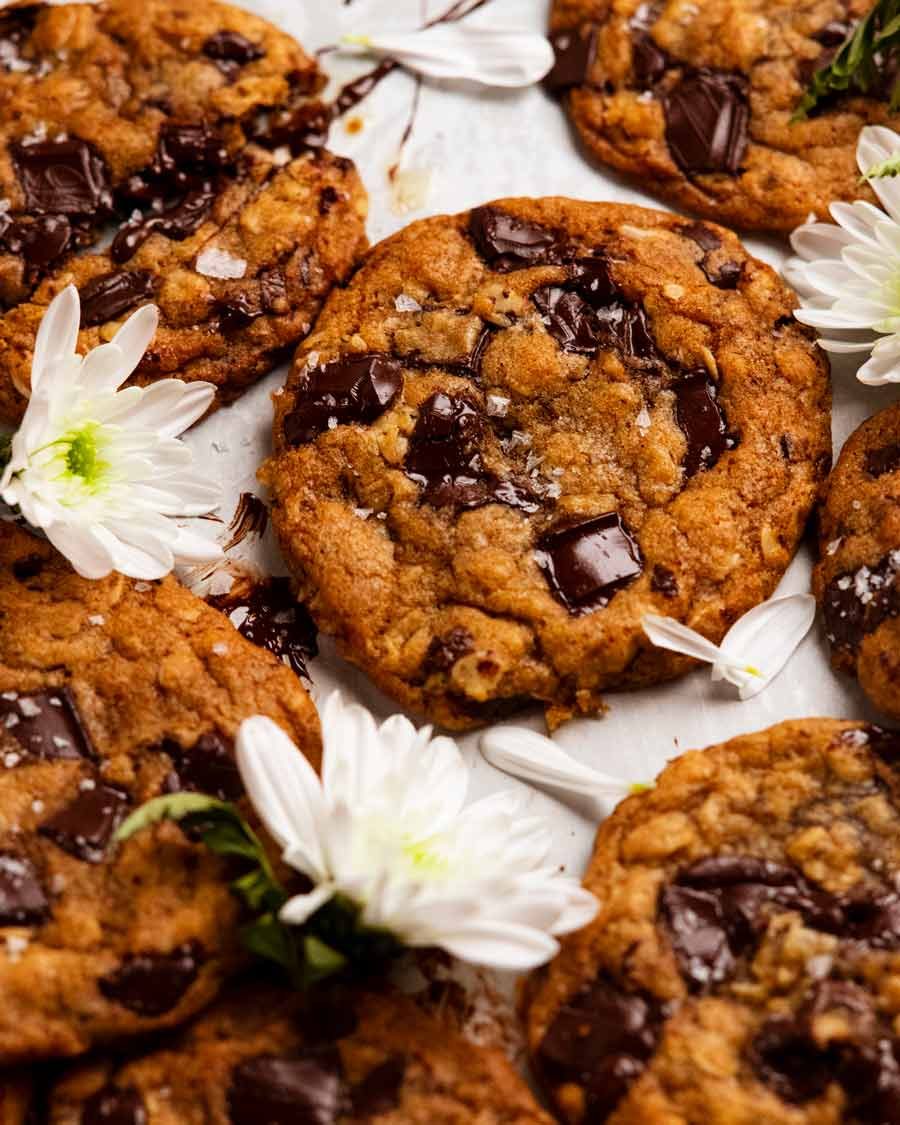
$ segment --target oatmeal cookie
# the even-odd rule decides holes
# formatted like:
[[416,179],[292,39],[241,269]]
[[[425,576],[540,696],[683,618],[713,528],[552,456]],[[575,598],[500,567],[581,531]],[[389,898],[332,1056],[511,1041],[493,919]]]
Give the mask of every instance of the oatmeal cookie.
[[126,1061],[92,1064],[75,1071],[50,1092],[48,1125],[163,1125],[190,1120],[198,1125],[291,1125],[302,1122],[337,1125],[375,1121],[402,1125],[551,1125],[500,1050],[476,1046],[440,1021],[424,1014],[413,1001],[394,993],[357,993],[331,997],[324,1005],[282,990],[246,985],[198,1020],[188,1031],[149,1054]]
[[736,618],[771,594],[791,559],[830,462],[830,390],[827,361],[790,315],[795,298],[770,268],[752,258],[730,231],[645,209],[558,199],[518,199],[416,223],[374,248],[347,288],[334,292],[276,401],[275,454],[260,474],[274,495],[273,522],[303,599],[319,626],[391,696],[451,729],[473,726],[537,700],[545,705],[551,722],[601,709],[604,690],[657,683],[687,670],[687,660],[652,648],[640,625],[645,612],[670,614],[718,642]]
[[238,939],[239,905],[227,887],[233,872],[173,824],[162,824],[119,846],[112,841],[117,826],[129,812],[159,793],[194,790],[243,801],[241,780],[232,757],[232,739],[242,718],[262,712],[281,724],[317,766],[320,752],[316,711],[298,679],[276,657],[242,639],[224,615],[202,603],[171,578],[149,584],[117,576],[101,581],[81,580],[47,543],[7,524],[0,524],[0,997],[0,1067],[49,1056],[74,1055],[95,1044],[182,1022],[214,998],[223,978],[243,961]]
[[161,308],[160,332],[134,377],[142,385],[164,376],[208,380],[219,388],[218,403],[227,402],[275,365],[287,349],[305,334],[332,285],[346,276],[365,244],[366,194],[351,162],[324,151],[331,111],[315,97],[325,78],[297,43],[261,18],[220,3],[186,4],[173,0],[106,0],[94,4],[25,5],[0,13],[0,322],[0,421],[16,422],[27,404],[33,343],[44,308],[64,285],[75,284],[82,295],[82,351],[111,338],[121,320],[142,303],[153,301]]
[[855,153],[859,130],[867,124],[899,125],[900,119],[889,111],[887,92],[851,93],[829,101],[807,121],[790,120],[815,71],[827,64],[858,21],[872,9],[871,0],[617,0],[554,0],[549,24],[558,59],[547,81],[550,89],[562,98],[585,148],[602,163],[639,177],[642,186],[695,213],[743,228],[788,231],[805,222],[811,211],[826,220],[831,200],[875,199],[868,187],[860,185]]
[[900,403],[869,418],[847,441],[830,480],[820,518],[820,560],[813,574],[814,591],[822,608],[835,669],[856,675],[873,704],[883,713],[900,720]]
[[560,956],[531,980],[527,1002],[529,1041],[536,1070],[565,1121],[615,1125],[761,1123],[775,1125],[890,1125],[900,1117],[900,737],[872,727],[829,720],[792,721],[676,760],[660,777],[655,789],[629,799],[601,826],[585,883],[602,904],[597,920],[565,942]]

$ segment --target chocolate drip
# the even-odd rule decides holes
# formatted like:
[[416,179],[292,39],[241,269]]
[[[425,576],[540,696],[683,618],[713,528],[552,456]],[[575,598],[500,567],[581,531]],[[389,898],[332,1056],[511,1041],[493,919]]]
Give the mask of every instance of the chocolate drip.
[[294,596],[288,578],[279,577],[255,584],[248,590],[208,598],[209,603],[229,615],[241,634],[250,642],[268,650],[301,677],[310,679],[306,661],[318,655],[317,630],[309,612]]

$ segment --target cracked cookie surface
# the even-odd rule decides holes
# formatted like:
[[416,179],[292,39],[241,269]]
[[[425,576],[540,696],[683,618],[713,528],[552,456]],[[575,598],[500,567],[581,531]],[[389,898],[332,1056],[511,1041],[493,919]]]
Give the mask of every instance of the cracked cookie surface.
[[682,207],[715,220],[747,229],[787,231],[805,222],[811,212],[826,220],[831,200],[875,199],[868,188],[860,185],[855,153],[859,131],[866,124],[898,125],[898,116],[889,112],[887,92],[878,97],[852,93],[830,101],[806,121],[790,120],[814,72],[828,63],[858,20],[872,9],[869,0],[559,0],[554,0],[549,25],[557,50],[557,64],[547,84],[562,99],[584,145],[601,163],[640,177],[641,185]]
[[272,519],[301,594],[319,626],[390,695],[448,727],[471,727],[538,700],[552,722],[601,709],[604,690],[657,683],[685,671],[689,662],[651,647],[640,626],[647,611],[674,616],[718,642],[738,616],[771,594],[790,560],[830,462],[830,393],[827,363],[791,316],[792,293],[727,230],[643,209],[558,199],[517,200],[416,223],[373,249],[347,288],[333,293],[276,403],[275,454],[260,474],[273,493]]
[[822,609],[826,634],[831,646],[832,664],[837,670],[856,675],[867,695],[881,712],[900,720],[900,403],[872,416],[847,440],[828,485],[819,521],[819,561],[814,571],[813,588]]
[[626,800],[600,828],[585,884],[601,901],[597,919],[565,942],[559,958],[531,979],[526,1006],[532,1060],[564,1121],[636,1125],[653,1123],[764,1122],[768,1125],[887,1125],[898,1120],[900,1088],[900,736],[874,728],[827,719],[788,722],[678,759],[663,772],[654,789]]
[[314,61],[286,34],[250,13],[214,2],[197,6],[170,0],[107,0],[101,4],[25,5],[0,13],[0,328],[0,420],[15,423],[26,407],[33,343],[44,309],[63,286],[74,283],[82,298],[81,351],[108,340],[126,315],[150,300],[161,309],[160,330],[133,379],[143,385],[165,376],[207,380],[218,387],[217,404],[230,401],[274,366],[307,331],[332,285],[346,277],[365,244],[366,195],[352,163],[325,151],[331,111],[315,97],[325,81]]
[[93,1125],[114,1120],[117,1125],[162,1125],[189,1120],[197,1125],[277,1125],[300,1122],[343,1125],[373,1121],[394,1125],[550,1125],[550,1118],[539,1108],[525,1085],[500,1050],[473,1045],[441,1020],[425,1014],[412,1000],[395,993],[340,992],[324,1003],[313,994],[307,1001],[282,988],[251,982],[231,992],[183,1034],[150,1053],[119,1062],[89,1064],[72,1072],[47,1094],[47,1125]]
[[91,1046],[183,1022],[214,997],[223,979],[244,960],[237,935],[239,906],[229,889],[229,869],[174,825],[165,823],[117,846],[112,839],[120,820],[143,802],[162,793],[194,790],[243,801],[243,791],[232,755],[232,740],[242,719],[261,712],[281,724],[316,765],[320,758],[318,720],[310,699],[294,675],[277,658],[244,640],[224,615],[205,605],[172,579],[147,584],[116,576],[100,581],[81,580],[47,543],[7,524],[0,524],[0,995],[0,1065],[81,1053]]

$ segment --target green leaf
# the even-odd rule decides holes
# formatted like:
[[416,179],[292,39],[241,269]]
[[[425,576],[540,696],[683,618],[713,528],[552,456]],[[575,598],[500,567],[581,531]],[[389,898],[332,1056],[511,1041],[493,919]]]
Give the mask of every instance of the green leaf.
[[231,808],[226,803],[201,794],[189,793],[179,793],[159,797],[148,802],[141,806],[124,821],[115,834],[115,841],[124,842],[141,830],[167,820],[179,822],[186,817],[199,813]]
[[310,984],[340,972],[347,965],[347,958],[342,954],[313,935],[305,936],[303,945],[306,975]]
[[873,179],[894,177],[900,174],[900,152],[897,155],[893,156],[878,164],[874,165],[865,172],[861,178],[861,182]]

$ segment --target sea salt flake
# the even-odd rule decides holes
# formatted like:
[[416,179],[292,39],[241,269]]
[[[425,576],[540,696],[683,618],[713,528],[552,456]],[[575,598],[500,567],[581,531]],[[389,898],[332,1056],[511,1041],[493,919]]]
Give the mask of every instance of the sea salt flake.
[[28,949],[29,943],[29,938],[23,935],[11,934],[5,938],[7,956],[10,962],[17,963]]
[[10,713],[4,718],[4,724],[7,729],[11,729],[18,725],[21,721],[18,715]]
[[638,414],[635,421],[638,428],[644,435],[650,428],[652,424],[652,420],[649,412],[645,405]]
[[62,736],[54,735],[52,738],[54,745],[57,749],[64,750],[71,749],[71,741]]
[[843,537],[839,537],[828,544],[826,548],[826,552],[828,556],[833,556],[839,549],[843,541]]
[[18,765],[22,758],[22,755],[14,752],[9,752],[3,756],[3,763],[5,768],[10,769],[14,768]]
[[89,615],[88,620],[91,625],[97,626],[101,626],[105,624],[106,618],[101,614]]
[[32,699],[26,698],[21,698],[18,702],[19,709],[23,716],[27,718],[34,718],[41,714],[41,708]]
[[356,517],[363,520],[367,520],[372,515],[373,509],[358,507],[353,510]]
[[209,247],[198,255],[195,266],[196,272],[207,277],[226,280],[234,280],[243,278],[247,270],[247,260],[236,257],[224,250],[214,247]]
[[400,293],[395,300],[395,307],[398,312],[417,312],[422,311],[422,307],[414,298],[404,293]]
[[93,791],[96,787],[96,781],[92,778],[83,778],[79,784],[79,789],[82,791]]
[[510,398],[492,394],[488,394],[486,400],[487,410],[487,414],[492,417],[506,417],[510,403]]
[[152,589],[152,587],[150,583],[143,581],[135,582],[133,589],[137,592],[146,592]]
[[248,606],[239,606],[229,614],[229,618],[234,627],[239,630],[246,620],[250,612]]
[[7,691],[3,692],[1,698],[7,701],[15,701],[18,697],[18,693],[14,691]]
[[40,814],[44,811],[45,807],[44,802],[39,799],[34,799],[31,804],[32,811],[36,814]]
[[215,655],[222,656],[226,655],[228,651],[228,645],[221,642],[217,642],[212,646],[212,650]]

